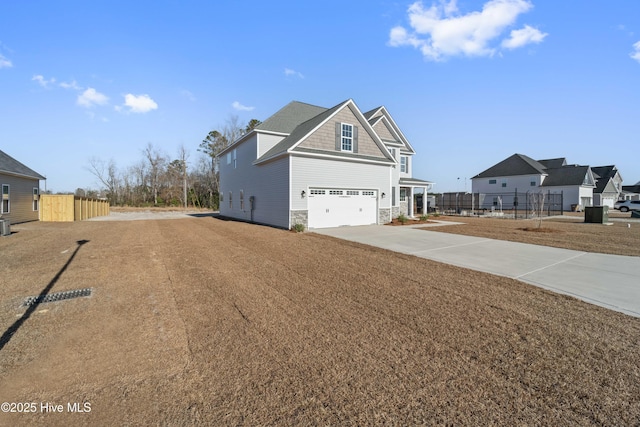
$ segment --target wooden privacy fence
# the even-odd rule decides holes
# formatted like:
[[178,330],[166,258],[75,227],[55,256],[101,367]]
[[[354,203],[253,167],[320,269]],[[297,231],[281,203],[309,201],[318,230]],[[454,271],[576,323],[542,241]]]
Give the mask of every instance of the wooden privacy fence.
[[99,216],[106,216],[110,213],[108,201],[81,197],[77,197],[73,195],[52,195],[44,194],[40,196],[40,220],[50,222],[66,222],[79,221]]

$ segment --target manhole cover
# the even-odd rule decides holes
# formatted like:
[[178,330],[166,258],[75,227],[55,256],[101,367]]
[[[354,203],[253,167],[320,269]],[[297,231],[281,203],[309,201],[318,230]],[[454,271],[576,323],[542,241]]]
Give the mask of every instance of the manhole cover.
[[86,288],[82,289],[65,291],[44,295],[35,296],[29,297],[24,301],[23,306],[28,307],[36,304],[52,302],[66,300],[80,297],[84,297],[91,296],[92,288]]

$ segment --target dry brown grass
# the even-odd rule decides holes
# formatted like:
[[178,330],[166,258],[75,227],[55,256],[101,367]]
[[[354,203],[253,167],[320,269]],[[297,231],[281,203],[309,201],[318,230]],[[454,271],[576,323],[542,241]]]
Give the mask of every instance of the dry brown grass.
[[19,307],[23,297],[39,293],[69,260],[78,240],[88,239],[50,291],[94,287],[93,297],[40,305],[0,351],[0,401],[91,402],[90,414],[0,414],[0,425],[398,425],[434,424],[477,425],[634,425],[640,418],[640,320],[515,281],[309,233],[296,233],[204,217],[169,221],[93,222],[58,224],[34,223],[12,227],[17,233],[1,240],[0,333],[9,328],[25,311]]
[[[438,220],[461,222],[465,225],[460,225],[432,228],[427,230],[482,237],[570,249],[589,252],[635,256],[640,256],[640,222],[614,222],[610,225],[584,223],[583,216],[569,216],[545,219],[540,224],[538,220],[520,220],[474,217],[454,217],[440,216]],[[543,232],[538,231],[539,225]]]

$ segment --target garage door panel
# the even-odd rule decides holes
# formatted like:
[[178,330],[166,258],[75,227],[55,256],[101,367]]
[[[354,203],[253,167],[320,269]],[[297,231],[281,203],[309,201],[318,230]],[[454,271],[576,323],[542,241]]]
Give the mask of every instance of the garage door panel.
[[346,225],[365,225],[377,223],[377,203],[376,192],[371,190],[349,190],[327,189],[311,189],[308,202],[308,215],[310,228],[321,228],[334,227]]

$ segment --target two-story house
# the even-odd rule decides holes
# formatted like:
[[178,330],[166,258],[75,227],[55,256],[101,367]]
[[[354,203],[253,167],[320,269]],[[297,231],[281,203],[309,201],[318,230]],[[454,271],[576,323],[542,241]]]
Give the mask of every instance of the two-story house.
[[562,194],[563,205],[562,209],[568,211],[574,206],[579,207],[593,206],[593,195],[596,184],[596,180],[594,174],[589,166],[573,165],[568,165],[565,158],[546,159],[537,161],[525,155],[519,154],[514,154],[477,175],[472,178],[472,192],[489,195],[494,199],[498,199],[505,207],[514,205],[517,191],[521,196],[528,192],[540,192],[556,194]]
[[425,196],[433,183],[412,178],[412,157],[416,153],[385,108],[379,107],[363,114],[353,100],[349,99],[331,108],[326,108],[294,101],[288,104],[251,131],[240,138],[220,153],[218,159],[220,179],[220,215],[285,228],[300,224],[308,228],[320,228],[350,225],[383,224],[402,213],[411,217],[415,209],[413,201],[415,192],[423,192]]

